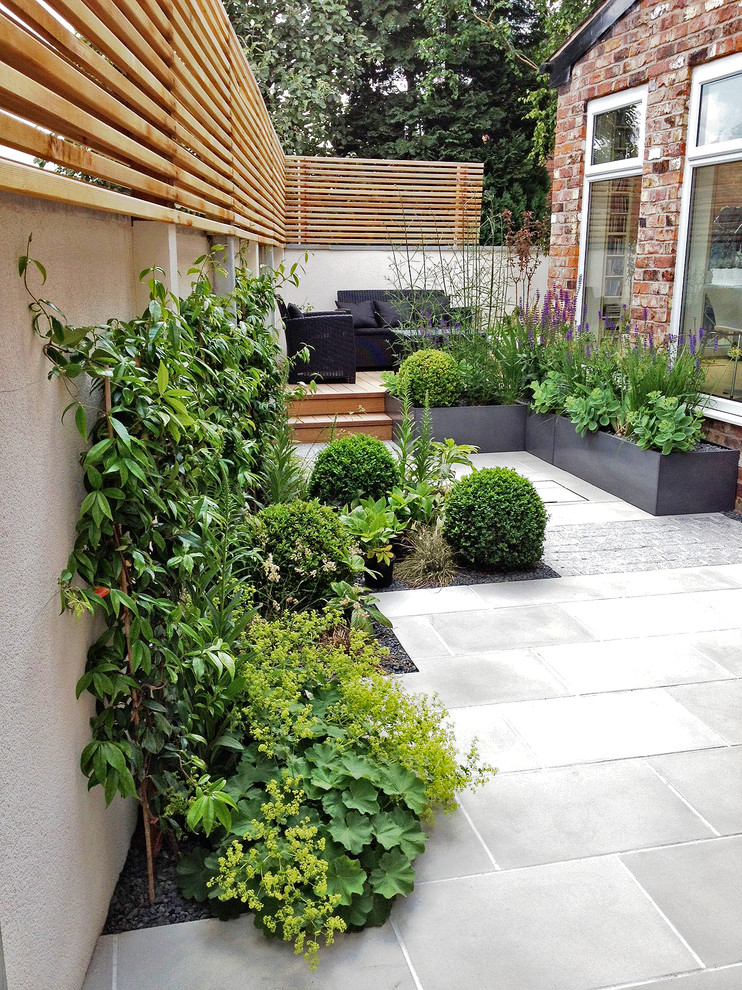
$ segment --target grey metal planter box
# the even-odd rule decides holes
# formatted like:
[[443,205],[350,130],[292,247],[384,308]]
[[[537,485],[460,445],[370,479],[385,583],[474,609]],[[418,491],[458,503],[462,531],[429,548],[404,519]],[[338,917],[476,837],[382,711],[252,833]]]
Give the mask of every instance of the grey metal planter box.
[[[525,449],[526,418],[527,408],[524,404],[507,405],[435,407],[430,409],[434,440],[442,441],[450,438],[456,442],[476,445],[482,453],[516,451]],[[386,395],[386,412],[394,420],[394,437],[397,438],[402,415],[402,403],[395,397]],[[415,423],[419,430],[424,414],[424,408],[413,407],[412,412]]]
[[739,452],[721,448],[663,455],[657,451],[643,450],[630,441],[602,432],[580,436],[571,422],[562,416],[555,418],[554,465],[575,475],[654,515],[727,511],[734,508]]
[[551,464],[554,462],[554,441],[557,416],[553,413],[545,414],[528,411],[526,421],[525,444],[525,450],[535,456]]

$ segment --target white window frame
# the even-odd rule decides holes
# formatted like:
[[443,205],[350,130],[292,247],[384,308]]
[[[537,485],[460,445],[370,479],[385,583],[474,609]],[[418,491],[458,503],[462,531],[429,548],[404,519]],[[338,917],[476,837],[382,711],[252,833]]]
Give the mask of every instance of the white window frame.
[[[690,215],[694,170],[699,167],[742,160],[742,138],[731,141],[713,143],[701,146],[697,145],[702,85],[742,72],[742,52],[697,67],[693,70],[689,108],[687,146],[681,197],[678,242],[670,325],[670,332],[677,336],[679,332],[685,289],[685,274],[690,228]],[[742,401],[715,396],[708,396],[708,403],[703,407],[706,414],[725,422],[742,425]]]
[[[624,90],[590,101],[587,108],[586,142],[584,156],[584,177],[582,195],[582,207],[579,215],[580,231],[578,270],[576,289],[576,322],[581,324],[584,301],[584,278],[586,259],[590,196],[590,186],[595,181],[638,175],[642,174],[645,152],[646,116],[648,86],[642,86]],[[640,104],[640,117],[638,153],[635,158],[594,165],[591,160],[596,115],[629,106]]]

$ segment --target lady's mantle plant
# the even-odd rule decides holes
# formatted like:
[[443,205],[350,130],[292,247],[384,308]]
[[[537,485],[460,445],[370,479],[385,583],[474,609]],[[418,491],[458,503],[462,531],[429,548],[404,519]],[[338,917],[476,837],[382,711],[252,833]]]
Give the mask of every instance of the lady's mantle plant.
[[231,487],[245,491],[260,466],[260,435],[273,416],[279,382],[277,343],[265,322],[274,305],[275,273],[255,277],[239,270],[235,290],[228,298],[213,295],[207,276],[210,257],[200,258],[191,295],[182,302],[167,292],[154,269],[149,282],[151,300],[142,318],[90,327],[71,327],[56,306],[34,294],[28,278],[33,270],[45,280],[44,266],[27,255],[19,260],[19,271],[32,298],[33,326],[53,367],[50,376],[61,379],[74,397],[70,404],[80,436],[91,444],[82,457],[86,495],[80,507],[75,546],[61,580],[63,606],[78,613],[99,611],[106,626],[89,651],[86,670],[78,684],[78,695],[87,689],[97,699],[91,741],[82,752],[81,765],[90,786],[101,785],[108,803],[118,794],[138,797],[142,805],[150,873],[150,897],[154,899],[151,828],[173,772],[191,780],[199,802],[192,818],[229,820],[230,800],[206,771],[214,747],[242,747],[220,732],[237,666],[230,646],[240,629],[234,620],[234,586],[230,581],[229,518],[215,497]]

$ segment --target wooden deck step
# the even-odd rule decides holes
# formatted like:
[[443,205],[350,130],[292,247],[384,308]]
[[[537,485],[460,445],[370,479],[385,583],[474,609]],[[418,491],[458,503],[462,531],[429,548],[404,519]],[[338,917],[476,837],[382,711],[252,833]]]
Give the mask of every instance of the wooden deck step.
[[369,434],[383,440],[390,440],[392,436],[392,419],[382,412],[351,414],[293,416],[288,420],[294,431],[294,442],[299,443],[324,442],[336,437],[357,433]]
[[385,409],[385,398],[383,392],[376,391],[372,392],[353,392],[309,395],[305,398],[291,402],[289,409],[290,415],[294,417],[336,415],[366,413],[383,413]]

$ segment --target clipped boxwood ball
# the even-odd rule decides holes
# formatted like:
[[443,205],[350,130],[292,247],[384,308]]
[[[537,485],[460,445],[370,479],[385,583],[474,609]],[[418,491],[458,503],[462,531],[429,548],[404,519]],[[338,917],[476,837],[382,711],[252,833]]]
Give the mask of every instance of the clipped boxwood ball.
[[381,440],[364,434],[355,434],[331,441],[317,456],[309,482],[309,495],[327,504],[341,506],[365,498],[379,499],[400,483],[400,473],[395,459]]
[[425,403],[427,393],[429,407],[449,407],[457,402],[461,393],[461,379],[457,363],[451,355],[443,351],[432,349],[425,349],[414,352],[403,361],[398,372],[398,382],[400,394],[407,390],[413,406],[422,407]]
[[268,505],[247,520],[247,544],[258,553],[246,559],[247,581],[255,590],[257,604],[267,605],[275,611],[288,607],[294,609],[311,608],[332,595],[332,582],[348,580],[353,576],[349,562],[352,540],[333,509],[317,502],[297,501]]
[[473,564],[484,569],[505,570],[527,569],[535,565],[542,557],[547,516],[543,503],[530,481],[513,470],[505,468],[492,468],[478,471],[465,477],[454,484],[445,502],[444,536],[456,551]]

